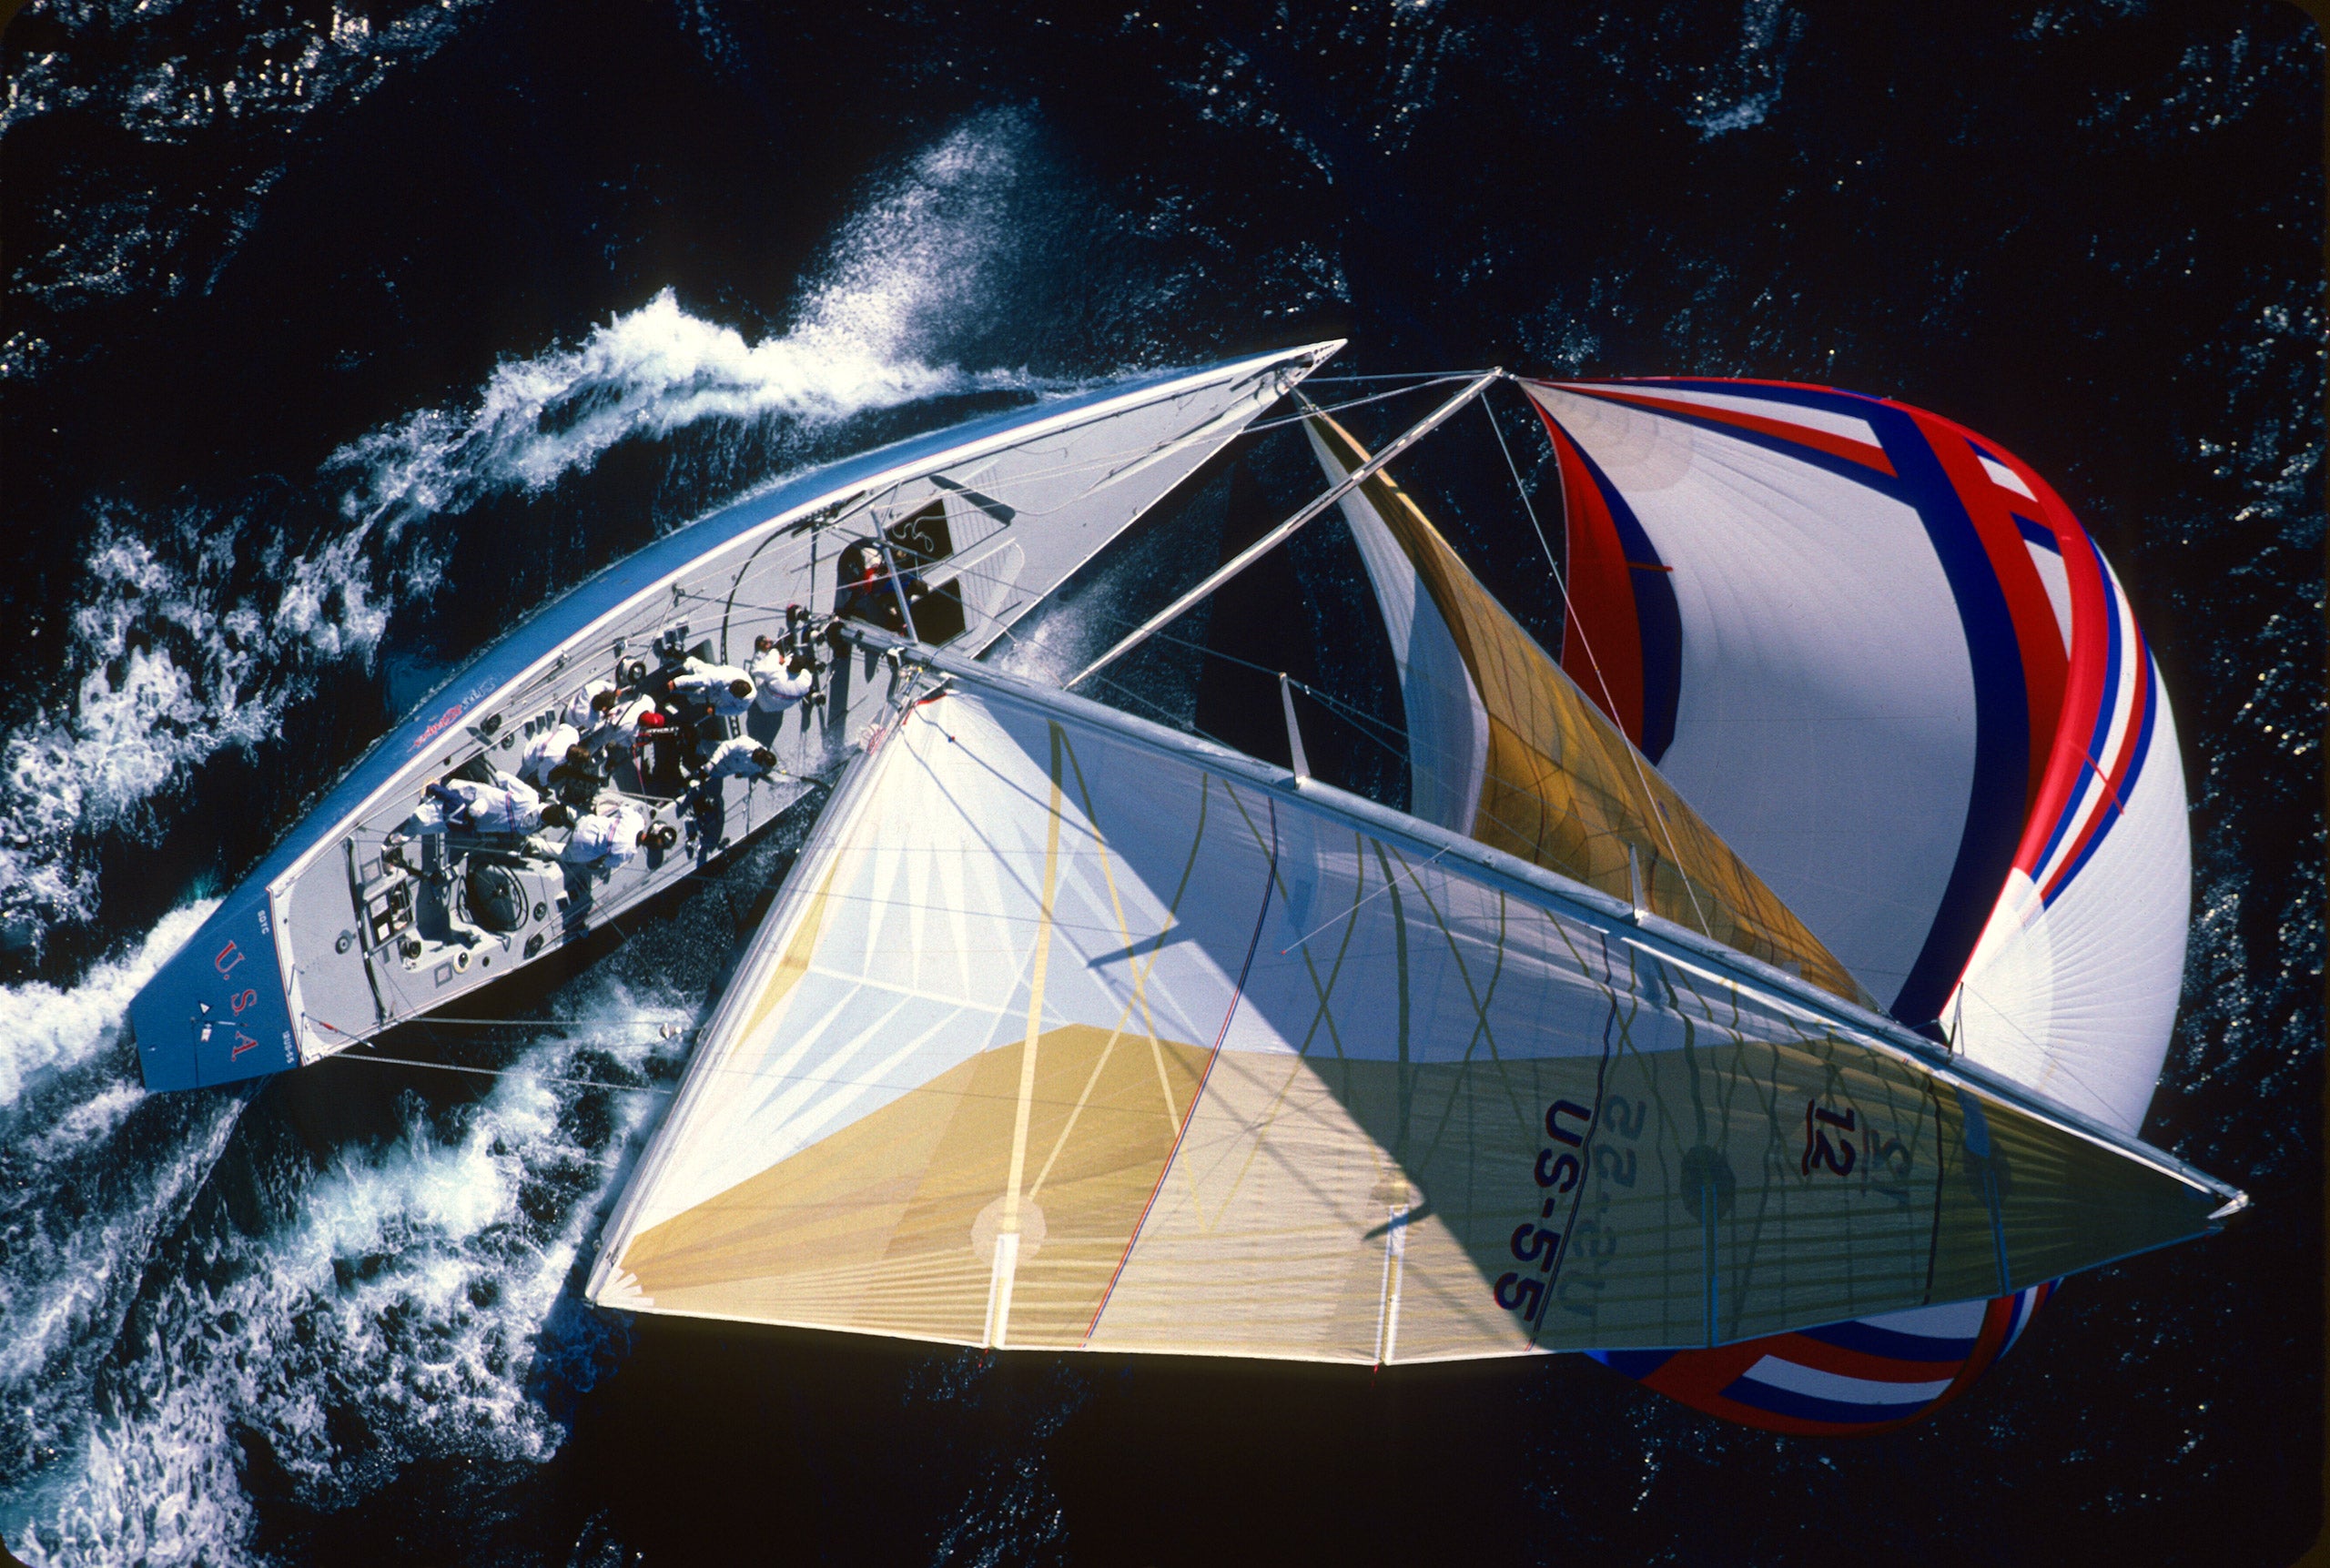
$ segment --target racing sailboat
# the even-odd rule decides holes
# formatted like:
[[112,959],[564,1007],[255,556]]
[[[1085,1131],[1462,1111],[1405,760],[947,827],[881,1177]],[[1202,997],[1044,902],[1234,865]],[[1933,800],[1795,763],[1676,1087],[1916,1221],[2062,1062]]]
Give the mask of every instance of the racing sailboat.
[[[346,1049],[563,949],[761,832],[893,712],[897,668],[828,634],[838,614],[856,609],[916,633],[917,643],[976,654],[1338,349],[1330,341],[1053,399],[877,450],[800,475],[671,534],[582,584],[478,656],[362,759],[234,890],[131,1003],[129,1017],[146,1086],[157,1089],[211,1086],[297,1067]],[[817,687],[802,701],[723,712],[673,701],[675,684],[707,671],[723,681],[759,653]],[[585,749],[572,821],[533,828],[532,790],[508,787],[531,749],[572,739]],[[724,744],[756,757],[747,768],[691,774]],[[618,852],[584,858],[576,838],[584,821]],[[491,791],[501,814],[444,810]],[[667,712],[677,720],[668,736],[639,735]]]
[[[1929,1410],[1980,1373],[2061,1276],[2209,1232],[2247,1199],[2136,1136],[2173,1002],[2187,865],[2158,826],[2183,790],[2158,682],[2095,551],[2035,473],[1949,422],[1854,394],[1737,383],[1521,383],[1555,443],[1574,597],[1557,659],[1499,607],[1390,472],[1391,460],[1504,377],[1490,371],[1373,456],[1321,410],[1305,426],[1330,488],[1063,685],[1027,680],[869,624],[847,632],[902,672],[700,1040],[679,1092],[605,1229],[588,1293],[603,1307],[1011,1348],[1166,1352],[1386,1363],[1585,1350],[1705,1410],[1790,1431],[1867,1431]],[[1311,777],[1290,703],[1288,769],[1088,700],[1070,689],[1338,503],[1381,605],[1401,683],[1411,781],[1404,812]],[[2094,940],[2091,901],[2145,899],[2132,946]],[[2083,1004],[2140,970],[2130,1014],[2096,1021]],[[1815,589],[1849,605],[1775,626]],[[1826,659],[1805,645],[1823,623],[1858,638]]]

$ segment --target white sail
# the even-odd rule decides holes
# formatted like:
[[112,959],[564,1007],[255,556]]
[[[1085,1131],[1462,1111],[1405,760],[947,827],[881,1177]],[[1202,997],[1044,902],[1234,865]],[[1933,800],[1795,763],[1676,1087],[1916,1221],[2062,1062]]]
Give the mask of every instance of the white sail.
[[1708,1344],[1852,1316],[1991,1295],[2201,1231],[2232,1193],[2167,1158],[1933,1062],[1822,993],[1494,849],[1096,706],[945,660],[965,685],[907,708],[844,784],[703,1039],[680,1096],[609,1225],[589,1293],[604,1306],[1003,1346],[1231,1354],[1381,1363],[1572,1349]]

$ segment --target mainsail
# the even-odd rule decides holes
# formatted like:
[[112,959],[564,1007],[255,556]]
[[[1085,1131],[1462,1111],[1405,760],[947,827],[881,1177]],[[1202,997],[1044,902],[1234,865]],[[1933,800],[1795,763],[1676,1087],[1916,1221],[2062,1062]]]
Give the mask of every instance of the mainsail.
[[2238,1195],[2158,1152],[2045,1102],[1693,932],[1488,845],[1099,706],[933,652],[909,652],[954,683],[908,706],[846,776],[699,1046],[680,1094],[608,1228],[589,1294],[604,1306],[1000,1346],[1204,1353],[1383,1363],[1574,1349],[1706,1345],[1865,1314],[1996,1295],[2202,1232]]
[[2119,582],[2066,505],[2035,471],[1995,443],[1928,411],[1851,392],[1770,382],[1665,379],[1522,384],[1544,415],[1562,472],[1572,609],[1561,658],[1585,690],[1897,1017],[1946,1035],[1957,1050],[2131,1132],[2140,1127],[2168,1045],[2183,970],[2191,858],[2174,729],[2156,669]]

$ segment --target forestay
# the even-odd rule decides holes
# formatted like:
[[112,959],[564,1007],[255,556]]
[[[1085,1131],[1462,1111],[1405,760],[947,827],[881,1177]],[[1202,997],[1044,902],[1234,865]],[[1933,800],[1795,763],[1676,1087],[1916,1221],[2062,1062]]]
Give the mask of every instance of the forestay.
[[2132,1132],[2140,1126],[2167,1047],[2181,983],[2189,905],[2190,852],[2174,730],[2155,667],[2117,581],[2067,506],[2036,472],[1995,443],[1920,409],[1846,392],[1762,381],[1523,383],[1545,416],[1561,468],[1572,608],[1562,663],[1806,924],[1896,1016],[2022,1082]]
[[604,1306],[1002,1346],[1230,1354],[1369,1362],[1717,1342],[1883,1310],[1992,1295],[2202,1231],[2226,1192],[2141,1146],[2083,1133],[1989,1085],[1968,1084],[1722,956],[1625,919],[1612,901],[1474,843],[1119,713],[940,660],[969,684],[909,707],[846,777],[702,1040],[680,1095],[608,1228],[589,1294]]

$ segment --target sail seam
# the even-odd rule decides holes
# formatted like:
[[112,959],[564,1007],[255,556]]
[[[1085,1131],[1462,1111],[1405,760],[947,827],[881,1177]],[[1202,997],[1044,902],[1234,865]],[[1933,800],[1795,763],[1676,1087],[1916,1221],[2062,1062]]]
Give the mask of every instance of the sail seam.
[[1025,1172],[1051,932],[1051,917],[1058,889],[1057,876],[1063,799],[1061,757],[1065,733],[1056,720],[1050,723],[1051,775],[1041,916],[1036,941],[1008,1176],[997,1240],[987,1342],[1000,1345],[1007,1331],[1018,1246],[1020,1189]]
[[1088,1346],[1175,1161],[1201,1102],[1208,1083],[1239,1007],[1267,918],[1277,871],[1278,839],[1274,800],[1269,804],[1271,825],[1270,856],[1261,898],[1243,963],[1220,1028],[1176,1136],[1098,1304],[1079,1342],[1079,1349]]

